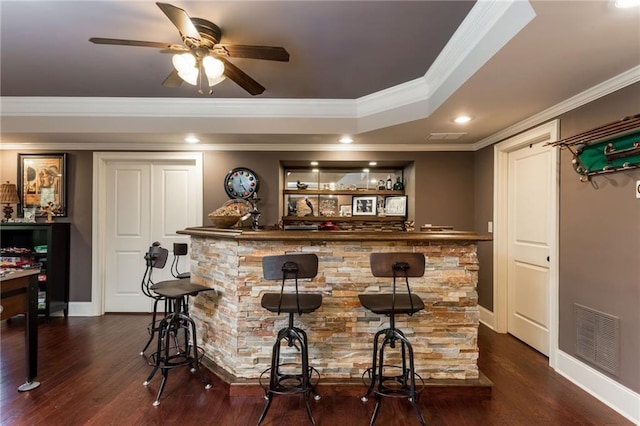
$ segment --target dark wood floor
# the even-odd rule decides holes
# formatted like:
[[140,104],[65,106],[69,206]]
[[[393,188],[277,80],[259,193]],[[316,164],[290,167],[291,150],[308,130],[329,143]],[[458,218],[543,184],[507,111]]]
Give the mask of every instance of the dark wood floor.
[[[39,327],[39,388],[26,393],[17,393],[17,387],[24,382],[23,321],[19,318],[0,325],[1,346],[0,421],[1,425],[209,425],[232,426],[255,425],[263,407],[264,399],[258,396],[228,396],[228,388],[214,376],[214,389],[205,391],[200,381],[184,367],[171,372],[160,406],[154,408],[152,404],[160,381],[157,376],[147,388],[142,383],[151,369],[138,353],[146,337],[147,315],[106,315],[101,317],[53,318]],[[497,334],[481,325],[479,369],[494,383],[491,399],[466,396],[457,398],[449,394],[420,399],[420,406],[428,425],[630,425],[628,421],[551,370],[546,358],[509,335]],[[320,402],[311,402],[317,425],[367,425],[374,403],[372,399],[364,405],[356,396],[325,396]],[[276,397],[263,425],[308,425],[303,404],[298,397]],[[407,400],[384,399],[376,425],[414,425],[419,424]]]

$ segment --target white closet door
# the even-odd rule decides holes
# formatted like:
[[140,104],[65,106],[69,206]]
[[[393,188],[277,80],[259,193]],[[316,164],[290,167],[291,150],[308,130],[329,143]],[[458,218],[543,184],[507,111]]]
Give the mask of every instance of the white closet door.
[[[160,161],[131,160],[133,161],[111,161],[106,166],[106,202],[105,281],[105,312],[151,312],[153,302],[141,292],[141,282],[145,268],[144,254],[155,240],[171,251],[174,242],[188,242],[190,237],[178,235],[175,231],[197,225],[197,209],[200,203],[196,201],[198,185],[194,181],[197,177],[194,161],[185,160]],[[170,273],[171,253],[164,270],[154,270],[154,282],[172,278]],[[188,262],[183,261],[181,271],[189,271]]]

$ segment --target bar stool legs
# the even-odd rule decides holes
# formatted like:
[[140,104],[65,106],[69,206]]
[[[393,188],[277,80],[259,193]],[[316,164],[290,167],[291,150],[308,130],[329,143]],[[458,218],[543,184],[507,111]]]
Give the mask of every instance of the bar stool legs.
[[[314,368],[309,366],[307,346],[307,335],[305,331],[293,326],[293,313],[289,313],[289,327],[279,330],[277,339],[272,350],[271,366],[260,375],[260,383],[265,390],[266,404],[257,424],[260,425],[266,416],[271,404],[273,396],[277,394],[294,394],[299,393],[303,394],[307,414],[311,423],[315,426],[315,421],[312,415],[309,399],[313,393],[315,401],[321,400],[315,386],[319,380],[319,372]],[[280,363],[280,346],[284,339],[289,347],[296,347],[300,352],[301,361],[300,365],[294,364]],[[269,377],[269,385],[263,384],[263,380],[268,373]]]
[[[373,426],[377,417],[383,397],[401,397],[408,398],[413,407],[421,425],[425,425],[426,423],[417,404],[419,395],[424,386],[424,381],[415,371],[413,351],[412,345],[402,332],[394,327],[392,319],[392,327],[377,332],[374,338],[373,358],[372,365],[363,375],[363,380],[370,381],[366,393],[361,398],[362,402],[367,402],[369,397],[372,393],[375,395],[376,403],[369,425]],[[401,365],[384,365],[385,347],[395,348],[399,341],[400,345]],[[415,387],[418,380],[419,386]]]
[[[163,318],[158,327],[158,338],[157,351],[149,357],[153,362],[154,367],[147,379],[142,383],[146,387],[159,369],[162,374],[162,380],[153,406],[158,406],[165,386],[169,371],[175,367],[189,366],[192,373],[198,373],[207,390],[212,387],[207,379],[200,369],[200,362],[203,354],[197,345],[195,322],[186,314],[181,312],[182,307],[176,307],[176,311]],[[181,300],[178,304],[185,303]]]

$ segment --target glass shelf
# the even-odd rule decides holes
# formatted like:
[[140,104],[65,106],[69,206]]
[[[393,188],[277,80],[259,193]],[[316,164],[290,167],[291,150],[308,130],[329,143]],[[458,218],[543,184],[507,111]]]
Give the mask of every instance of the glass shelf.
[[[284,169],[283,208],[283,222],[307,221],[329,221],[398,222],[406,220],[406,213],[392,216],[387,216],[384,211],[388,197],[404,197],[404,170],[400,168],[384,168],[367,171],[350,169],[292,169]],[[353,215],[353,210],[359,210],[361,206],[367,207]],[[396,189],[387,189],[387,185],[393,188],[395,183]],[[406,207],[406,197],[404,201]]]

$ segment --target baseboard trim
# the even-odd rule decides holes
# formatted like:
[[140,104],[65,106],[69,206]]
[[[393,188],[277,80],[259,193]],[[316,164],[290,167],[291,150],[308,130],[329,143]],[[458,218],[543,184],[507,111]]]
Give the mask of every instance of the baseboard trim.
[[596,370],[581,362],[568,354],[558,350],[557,353],[557,360],[556,371],[579,387],[587,392],[620,414],[636,424],[640,424],[640,394],[637,393],[625,387]]
[[102,315],[96,308],[94,302],[69,302],[68,313],[69,316],[76,316],[80,317],[85,316],[98,316]]

